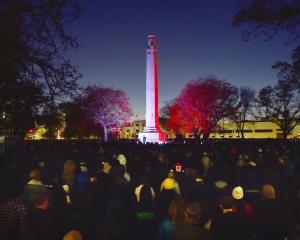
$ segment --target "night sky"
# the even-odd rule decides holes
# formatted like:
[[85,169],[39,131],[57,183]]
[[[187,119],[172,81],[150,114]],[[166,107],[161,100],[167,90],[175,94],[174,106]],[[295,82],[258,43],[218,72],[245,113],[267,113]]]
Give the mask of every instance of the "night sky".
[[81,17],[69,26],[68,31],[77,36],[81,46],[77,51],[72,52],[68,56],[84,75],[79,84],[85,86],[91,84],[100,84],[124,90],[129,97],[135,114],[140,118],[145,118],[145,50],[148,33],[157,35],[158,51],[159,91],[159,108],[166,101],[176,98],[186,83],[199,77],[214,74],[218,77],[224,79],[237,86],[249,86],[256,90],[268,84],[274,84],[276,80],[276,73],[270,66],[277,60],[289,60],[293,46],[285,44],[285,35],[279,35],[271,41],[265,42],[260,38],[246,42],[242,41],[242,29],[231,28],[231,20],[239,5],[239,0],[154,0],[150,1],[140,0],[81,0],[82,10]]

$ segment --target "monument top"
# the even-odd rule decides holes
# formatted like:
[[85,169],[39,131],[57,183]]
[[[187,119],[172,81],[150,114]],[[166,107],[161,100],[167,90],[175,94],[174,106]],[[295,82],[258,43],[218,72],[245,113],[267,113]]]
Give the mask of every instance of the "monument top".
[[152,34],[150,35],[148,35],[148,47],[152,48],[150,47],[156,47],[156,36]]
[[148,40],[150,38],[156,38],[156,35],[152,34],[149,34],[148,36]]

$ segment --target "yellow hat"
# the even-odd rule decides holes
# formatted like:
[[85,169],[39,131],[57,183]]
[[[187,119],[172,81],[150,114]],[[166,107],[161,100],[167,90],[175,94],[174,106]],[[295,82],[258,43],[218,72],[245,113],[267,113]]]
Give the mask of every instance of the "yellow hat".
[[162,183],[162,185],[163,189],[170,190],[174,188],[175,187],[175,183],[174,179],[170,178],[166,178]]

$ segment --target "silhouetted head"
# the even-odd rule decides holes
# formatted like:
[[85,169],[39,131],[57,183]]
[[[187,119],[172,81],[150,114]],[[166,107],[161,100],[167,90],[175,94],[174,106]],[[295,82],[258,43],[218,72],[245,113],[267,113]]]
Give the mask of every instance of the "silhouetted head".
[[185,213],[185,223],[190,224],[198,224],[201,216],[202,211],[201,207],[199,203],[191,203],[187,205]]
[[174,226],[177,226],[183,223],[185,218],[185,204],[184,200],[180,197],[175,197],[171,202],[168,209],[168,216],[171,222]]

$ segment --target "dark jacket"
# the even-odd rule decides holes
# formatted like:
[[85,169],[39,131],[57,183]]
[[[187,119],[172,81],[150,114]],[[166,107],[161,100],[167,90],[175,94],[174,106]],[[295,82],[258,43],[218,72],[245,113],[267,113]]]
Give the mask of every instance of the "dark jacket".
[[0,240],[15,240],[24,239],[24,231],[26,219],[28,214],[28,210],[23,203],[20,198],[16,198],[18,199],[11,199],[4,203],[0,205]]
[[199,226],[197,225],[184,224],[181,226],[176,230],[175,230],[174,234],[171,238],[171,240],[208,240],[209,238],[209,234]]
[[261,201],[258,205],[255,216],[254,223],[255,231],[257,236],[259,240],[269,239],[276,240],[280,240],[285,238],[287,234],[287,224],[285,215],[283,209],[277,200],[273,199],[267,199]]
[[247,224],[246,224],[239,220],[235,213],[231,212],[227,212],[227,213],[219,215],[212,220],[211,229],[212,240],[221,240],[225,239],[236,240],[242,240],[251,239],[251,234],[248,228]]
[[49,210],[37,209],[33,209],[28,215],[27,220],[25,226],[25,239],[28,240],[41,240],[39,239],[48,240],[59,240],[63,237],[59,235],[59,232],[55,217],[53,213]]

